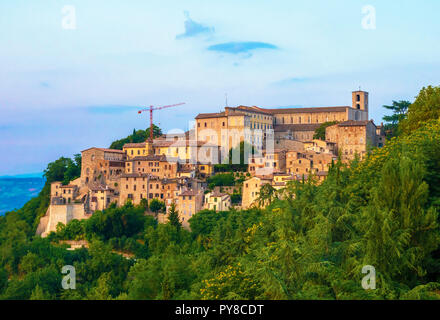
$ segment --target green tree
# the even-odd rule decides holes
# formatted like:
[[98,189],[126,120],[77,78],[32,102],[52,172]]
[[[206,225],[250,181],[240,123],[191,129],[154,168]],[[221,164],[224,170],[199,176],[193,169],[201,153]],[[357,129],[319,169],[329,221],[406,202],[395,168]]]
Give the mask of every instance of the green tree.
[[397,135],[397,131],[399,123],[405,119],[407,114],[408,109],[411,104],[409,101],[399,100],[401,101],[393,101],[391,105],[384,105],[383,107],[393,112],[393,114],[389,116],[384,116],[383,119],[386,123],[384,127],[387,136],[392,137]]
[[[129,143],[138,143],[146,141],[150,136],[150,128],[145,129],[147,130],[137,130],[133,129],[133,133],[125,138],[120,139],[115,141],[111,143],[110,148],[113,149],[117,149],[122,150],[124,144]],[[156,138],[162,136],[162,133],[161,129],[157,126],[153,124],[153,138]]]
[[261,186],[260,191],[258,197],[256,201],[259,207],[265,207],[271,204],[276,198],[276,189],[275,189],[268,183]]
[[440,87],[427,86],[429,87],[423,88],[418,95],[414,103],[409,106],[406,119],[402,120],[400,123],[399,128],[404,134],[408,134],[422,126],[422,124],[430,120],[435,120],[439,119],[440,115]]
[[428,207],[429,187],[423,180],[426,171],[419,163],[406,157],[399,159],[390,159],[383,167],[378,184],[372,190],[373,199],[369,206],[364,209],[362,218],[359,222],[360,229],[365,233],[365,250],[364,263],[375,266],[387,279],[393,279],[415,284],[417,277],[422,277],[426,275],[426,270],[423,265],[430,253],[440,245],[440,236],[437,222],[438,214],[434,208]]
[[149,207],[152,212],[156,214],[157,214],[160,212],[164,212],[166,208],[165,203],[161,201],[158,199],[154,198],[150,203]]
[[325,137],[326,132],[326,128],[330,126],[334,125],[338,123],[338,121],[334,121],[332,122],[326,122],[322,124],[316,129],[314,134],[313,139],[317,139],[325,141],[326,139],[326,135]]
[[178,229],[180,229],[182,226],[179,216],[179,214],[176,208],[176,205],[174,200],[170,206],[170,207],[168,215],[168,219],[169,223]]
[[45,292],[44,291],[38,284],[37,285],[34,290],[33,290],[31,295],[30,300],[48,300],[51,298],[50,295]]

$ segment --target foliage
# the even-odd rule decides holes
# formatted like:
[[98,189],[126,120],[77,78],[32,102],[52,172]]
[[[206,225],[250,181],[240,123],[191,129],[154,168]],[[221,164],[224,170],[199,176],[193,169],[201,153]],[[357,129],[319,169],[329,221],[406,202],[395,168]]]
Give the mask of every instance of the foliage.
[[179,216],[179,214],[176,208],[176,204],[173,201],[170,207],[168,215],[168,219],[169,223],[178,229],[180,229],[182,226]]
[[391,115],[384,116],[383,119],[385,122],[384,129],[387,137],[390,138],[398,135],[398,125],[406,118],[408,109],[411,104],[409,101],[400,100],[402,101],[393,101],[391,105],[384,105],[383,107],[393,112],[393,114]]
[[153,198],[149,205],[150,210],[156,214],[160,212],[165,212],[166,208],[166,206],[164,202],[159,200],[160,199]]
[[[146,141],[150,136],[150,128],[145,129],[147,130],[137,130],[133,129],[133,133],[125,138],[120,139],[115,141],[111,143],[110,148],[111,149],[117,149],[122,150],[124,144],[129,143],[138,143]],[[161,137],[162,133],[161,129],[157,126],[153,124],[153,138]]]
[[314,134],[313,139],[317,139],[325,141],[326,139],[326,135],[325,137],[326,132],[326,128],[330,126],[334,125],[338,123],[338,121],[333,121],[331,122],[326,122],[322,124],[316,129]]
[[[244,141],[242,141],[239,145],[234,148],[230,148],[226,163],[214,165],[214,172],[247,172],[247,166],[248,160],[251,155],[255,153],[255,147]],[[239,159],[237,158],[239,154]]]
[[425,123],[430,120],[436,120],[440,118],[440,86],[435,87],[431,86],[425,87],[422,89],[414,102],[408,108],[407,118],[400,122],[399,130],[405,134],[409,134],[413,131],[421,127]]
[[231,173],[218,173],[208,178],[207,181],[208,185],[211,191],[215,186],[234,186],[235,182],[235,178],[233,174]]

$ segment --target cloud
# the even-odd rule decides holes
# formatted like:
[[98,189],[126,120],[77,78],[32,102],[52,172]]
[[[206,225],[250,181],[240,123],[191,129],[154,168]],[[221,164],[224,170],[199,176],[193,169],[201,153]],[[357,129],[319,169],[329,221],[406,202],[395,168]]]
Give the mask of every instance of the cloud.
[[210,51],[214,51],[226,53],[237,54],[247,53],[249,57],[251,55],[250,51],[254,50],[265,49],[278,50],[279,48],[273,44],[261,42],[230,42],[226,43],[223,43],[210,46],[207,49]]
[[185,32],[182,34],[176,36],[176,39],[180,39],[198,36],[198,35],[203,34],[211,34],[215,32],[215,30],[213,27],[209,27],[202,24],[198,23],[191,19],[188,12],[185,12],[186,20],[184,23],[185,28]]

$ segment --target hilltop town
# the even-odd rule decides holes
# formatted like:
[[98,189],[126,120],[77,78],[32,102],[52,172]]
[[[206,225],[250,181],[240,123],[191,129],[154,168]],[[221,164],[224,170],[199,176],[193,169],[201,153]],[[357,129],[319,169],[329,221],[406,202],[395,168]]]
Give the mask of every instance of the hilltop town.
[[[40,220],[36,233],[44,237],[55,230],[59,223],[65,224],[74,219],[87,219],[97,210],[104,210],[113,204],[120,206],[129,201],[136,205],[143,203],[147,205],[155,199],[164,203],[164,210],[155,216],[161,222],[166,222],[168,211],[174,202],[183,226],[189,228],[188,220],[202,209],[226,211],[233,207],[244,209],[256,205],[261,187],[268,184],[277,190],[283,189],[289,181],[313,178],[318,183],[324,180],[332,163],[340,157],[343,161],[348,162],[358,156],[362,159],[371,147],[382,147],[386,141],[383,126],[375,124],[373,120],[369,120],[369,105],[368,92],[356,91],[352,93],[352,106],[271,109],[252,106],[225,107],[223,112],[198,114],[195,118],[195,126],[187,132],[165,135],[139,143],[126,143],[121,150],[93,147],[82,151],[81,177],[66,184],[52,181],[49,209]],[[217,173],[215,165],[233,162],[236,157],[229,158],[231,148],[238,151],[240,145],[250,145],[254,150],[245,161],[248,171],[240,175],[241,182],[228,186],[213,186],[206,181]],[[325,128],[325,137],[316,140],[316,131],[321,128]],[[233,171],[233,177],[240,174]]]

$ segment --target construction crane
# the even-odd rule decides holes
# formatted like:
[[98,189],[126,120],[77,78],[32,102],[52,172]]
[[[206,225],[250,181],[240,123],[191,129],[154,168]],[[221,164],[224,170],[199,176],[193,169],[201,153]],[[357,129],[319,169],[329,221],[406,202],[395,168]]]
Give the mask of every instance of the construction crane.
[[184,104],[186,103],[180,103],[176,104],[157,107],[151,106],[148,108],[140,110],[138,112],[140,115],[142,112],[146,112],[149,111],[150,115],[150,141],[153,141],[153,111],[159,110],[167,108],[179,106]]

